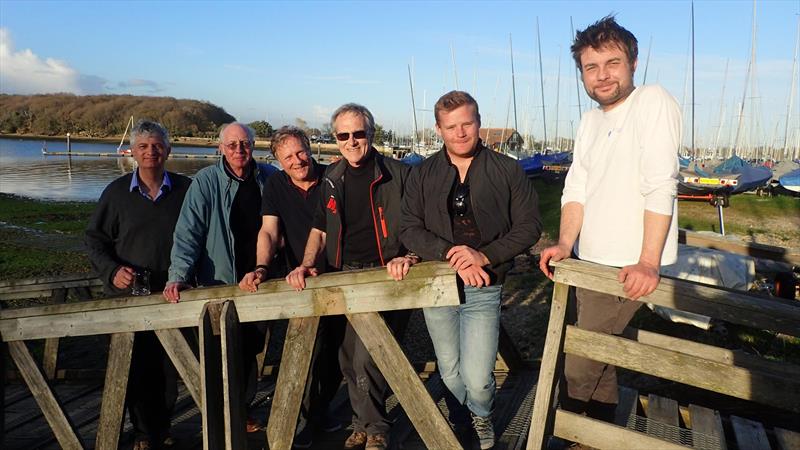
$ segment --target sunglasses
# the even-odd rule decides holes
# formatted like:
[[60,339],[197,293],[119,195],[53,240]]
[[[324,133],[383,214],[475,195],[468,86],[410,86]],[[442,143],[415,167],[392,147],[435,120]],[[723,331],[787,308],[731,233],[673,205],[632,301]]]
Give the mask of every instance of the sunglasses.
[[245,150],[250,150],[252,147],[252,142],[244,140],[238,141],[231,141],[224,144],[227,149],[233,151],[240,147]]
[[453,205],[453,211],[458,217],[462,217],[466,215],[468,209],[469,195],[469,185],[463,184],[458,184],[456,188],[455,193],[453,200],[452,207]]
[[367,137],[367,133],[365,130],[353,131],[355,132],[349,133],[345,132],[336,134],[336,139],[339,141],[349,141],[352,134],[353,139],[364,139]]

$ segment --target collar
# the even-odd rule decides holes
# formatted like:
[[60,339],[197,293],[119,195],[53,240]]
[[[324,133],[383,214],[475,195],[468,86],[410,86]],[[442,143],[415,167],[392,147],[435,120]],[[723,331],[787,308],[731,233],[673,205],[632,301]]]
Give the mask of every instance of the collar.
[[246,181],[254,175],[256,166],[255,161],[251,159],[247,166],[245,176],[243,177],[239,177],[235,175],[226,159],[225,159],[223,155],[222,159],[223,169],[227,176],[235,181],[242,182]]
[[[133,172],[129,188],[129,192],[139,191],[146,198],[150,199],[150,197],[142,191],[140,187],[140,183],[138,173],[138,168]],[[157,200],[162,194],[168,192],[171,188],[171,181],[167,171],[164,171],[162,183],[156,196],[153,201]]]

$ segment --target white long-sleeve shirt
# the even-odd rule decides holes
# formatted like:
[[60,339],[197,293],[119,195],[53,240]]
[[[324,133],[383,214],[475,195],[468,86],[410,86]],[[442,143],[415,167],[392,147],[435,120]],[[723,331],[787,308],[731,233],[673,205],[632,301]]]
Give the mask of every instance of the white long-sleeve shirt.
[[583,260],[619,267],[637,263],[641,254],[644,230],[643,223],[645,210],[664,215],[672,215],[672,219],[661,260],[661,265],[672,264],[677,259],[677,178],[679,167],[677,156],[681,140],[682,126],[680,110],[676,100],[665,90],[656,84],[636,88],[623,103],[606,112],[598,108],[583,115],[577,133],[572,165],[566,178],[561,203],[577,202],[583,205],[584,213],[580,234],[574,248],[577,255]]

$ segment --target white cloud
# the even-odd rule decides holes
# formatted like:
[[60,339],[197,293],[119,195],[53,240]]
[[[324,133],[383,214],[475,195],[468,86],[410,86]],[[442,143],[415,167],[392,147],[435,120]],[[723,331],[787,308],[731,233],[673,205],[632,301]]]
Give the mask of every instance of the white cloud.
[[53,58],[43,58],[33,53],[30,49],[16,50],[8,29],[0,27],[0,92],[18,94],[29,94],[63,92],[68,92],[78,94],[88,94],[104,92],[106,80],[100,77],[82,74],[70,66],[67,62]]

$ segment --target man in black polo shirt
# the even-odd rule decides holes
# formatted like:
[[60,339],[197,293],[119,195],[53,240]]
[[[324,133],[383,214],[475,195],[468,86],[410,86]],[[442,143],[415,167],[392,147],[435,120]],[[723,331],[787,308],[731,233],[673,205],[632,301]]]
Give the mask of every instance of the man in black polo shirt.
[[[138,274],[137,293],[158,292],[165,287],[170,260],[169,255],[174,229],[184,197],[191,182],[189,178],[165,171],[165,164],[170,152],[168,131],[157,122],[141,121],[131,130],[130,141],[132,155],[137,164],[136,170],[113,181],[104,191],[86,229],[85,237],[89,258],[104,285],[104,291],[110,295],[131,295],[134,281]],[[135,436],[134,450],[160,446],[169,440],[170,419],[177,394],[177,373],[152,330],[135,333],[126,401]],[[149,286],[141,279],[144,273],[149,273]]]
[[[372,114],[363,106],[351,103],[342,106],[333,113],[331,122],[342,159],[328,167],[322,180],[320,201],[301,264],[287,276],[287,282],[297,290],[305,289],[305,277],[318,275],[317,263],[325,250],[329,265],[338,270],[346,270],[385,266],[395,279],[402,279],[417,258],[409,254],[399,241],[400,209],[404,186],[410,167],[398,161],[384,157],[372,146],[375,124]],[[344,449],[380,450],[387,448],[390,423],[386,417],[385,398],[388,385],[353,328],[348,324],[339,356],[342,372],[347,383],[353,415],[353,433],[345,442]],[[387,324],[397,336],[401,336],[409,318],[406,310],[383,314]]]
[[[238,285],[243,291],[256,292],[259,284],[274,274],[281,277],[286,276],[286,268],[300,265],[315,211],[319,203],[320,181],[327,166],[317,163],[311,156],[310,142],[304,131],[297,127],[285,126],[275,132],[271,138],[271,151],[284,171],[271,175],[265,184],[262,196],[262,225],[258,237],[255,269],[244,276]],[[294,448],[310,448],[313,429],[332,431],[340,424],[326,420],[328,406],[341,383],[341,374],[336,354],[344,333],[344,318],[340,316],[327,316],[320,319],[315,347],[312,357],[311,368],[304,395],[298,432],[294,440]],[[315,267],[320,271],[326,271],[326,258],[319,258]],[[286,261],[278,261],[278,256],[283,256]]]

